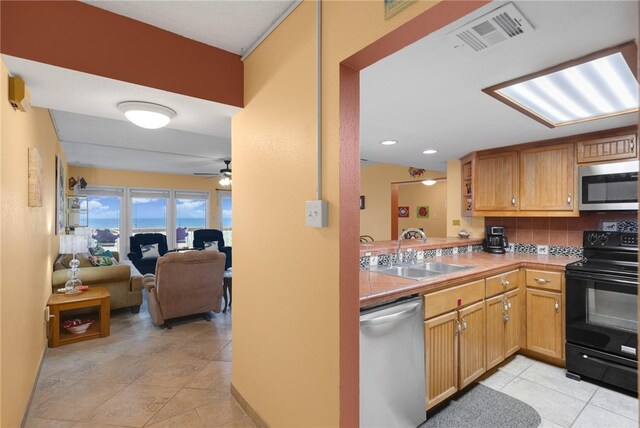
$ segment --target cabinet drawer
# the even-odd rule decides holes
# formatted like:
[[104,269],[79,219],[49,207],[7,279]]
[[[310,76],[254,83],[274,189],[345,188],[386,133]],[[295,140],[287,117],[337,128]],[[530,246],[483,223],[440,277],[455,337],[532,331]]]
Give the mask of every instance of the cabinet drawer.
[[491,297],[500,293],[512,290],[518,287],[519,283],[519,273],[518,269],[513,271],[507,272],[494,276],[490,277],[486,279],[486,298]]
[[558,272],[543,271],[537,270],[526,269],[526,286],[544,289],[561,291],[561,287],[562,273]]
[[432,293],[424,296],[424,302],[425,320],[455,309],[464,306],[483,300],[485,291],[485,280],[479,280],[477,281]]

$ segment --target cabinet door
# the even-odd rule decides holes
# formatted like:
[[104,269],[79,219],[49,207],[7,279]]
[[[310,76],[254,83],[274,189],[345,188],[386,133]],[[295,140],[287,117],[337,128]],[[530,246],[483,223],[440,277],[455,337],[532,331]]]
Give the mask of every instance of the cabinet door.
[[515,353],[520,349],[521,333],[522,302],[520,290],[518,289],[506,293],[505,297],[506,311],[507,318],[504,325],[505,327],[504,354],[505,358]]
[[580,142],[577,143],[577,163],[581,164],[586,163],[607,161],[627,159],[634,159],[638,157],[638,154],[635,134],[629,134],[620,136],[604,138]]
[[458,311],[454,311],[426,321],[424,327],[425,341],[425,359],[427,379],[427,408],[431,408],[457,392],[458,368]]
[[575,177],[574,144],[564,144],[556,146],[528,149],[520,151],[520,206],[520,210],[547,211],[573,211],[575,202]]
[[506,152],[506,153],[478,156],[476,162],[475,185],[475,195],[474,210],[490,210],[513,211],[517,211],[518,179],[518,171],[517,152]]
[[487,369],[491,368],[503,361],[505,357],[504,350],[505,350],[504,343],[505,324],[504,317],[504,295],[500,295],[486,300],[486,359]]
[[527,349],[552,357],[562,358],[562,297],[561,293],[541,290],[527,289],[526,295],[527,305]]
[[463,389],[486,371],[485,356],[485,321],[484,302],[479,302],[459,311],[459,320],[462,326],[461,331],[458,337],[460,349],[459,361],[459,389]]

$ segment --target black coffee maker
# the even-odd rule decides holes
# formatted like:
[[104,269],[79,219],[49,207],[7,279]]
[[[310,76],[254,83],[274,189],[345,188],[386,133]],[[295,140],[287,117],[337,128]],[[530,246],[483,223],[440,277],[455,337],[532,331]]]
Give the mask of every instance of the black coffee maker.
[[504,254],[509,247],[509,244],[506,236],[505,235],[505,228],[501,226],[486,226],[486,238],[483,242],[483,248],[485,252],[496,254]]

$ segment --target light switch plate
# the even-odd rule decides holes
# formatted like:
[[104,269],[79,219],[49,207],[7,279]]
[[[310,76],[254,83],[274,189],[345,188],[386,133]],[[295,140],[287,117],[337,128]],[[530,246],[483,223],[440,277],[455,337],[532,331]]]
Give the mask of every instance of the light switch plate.
[[547,245],[537,245],[537,254],[540,255],[548,255],[549,253],[549,246]]
[[327,201],[323,200],[314,200],[310,201],[306,201],[306,211],[305,209],[306,224],[307,226],[323,228],[321,227],[327,227],[328,223],[328,205]]

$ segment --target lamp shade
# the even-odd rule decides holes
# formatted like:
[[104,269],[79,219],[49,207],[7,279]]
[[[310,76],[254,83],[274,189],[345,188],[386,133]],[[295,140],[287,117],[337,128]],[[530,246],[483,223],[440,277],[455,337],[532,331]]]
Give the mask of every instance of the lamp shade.
[[59,254],[74,254],[84,252],[87,248],[87,238],[83,236],[77,235],[60,235],[60,245]]
[[74,230],[74,235],[77,236],[81,236],[84,240],[85,238],[85,243],[83,244],[85,249],[93,246],[94,242],[92,241],[94,241],[92,237],[92,229],[91,229],[87,227],[80,228],[76,227]]

